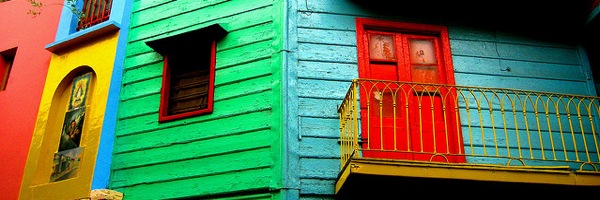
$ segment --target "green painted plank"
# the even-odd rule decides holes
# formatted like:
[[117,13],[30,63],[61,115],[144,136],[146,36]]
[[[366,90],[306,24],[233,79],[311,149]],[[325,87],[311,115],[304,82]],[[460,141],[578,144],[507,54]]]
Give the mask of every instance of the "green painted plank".
[[216,64],[217,69],[238,65],[244,63],[256,61],[263,59],[270,58],[275,52],[272,45],[273,42],[269,40],[264,40],[266,41],[262,41],[237,48],[225,50],[218,53]]
[[164,3],[162,3],[157,6],[147,4],[141,6],[144,6],[143,9],[138,10],[132,15],[131,19],[131,23],[136,25],[131,26],[133,27],[158,21],[163,21],[169,18],[198,10],[207,11],[205,12],[213,13],[213,10],[220,10],[219,5],[228,1],[220,0],[208,0],[198,1],[188,0],[183,2],[181,1],[175,1]]
[[264,189],[268,189],[271,183],[272,179],[269,168],[256,168],[258,169],[234,172],[203,177],[192,177],[185,179],[181,179],[164,182],[157,182],[146,184],[141,184],[125,187],[113,187],[111,188],[121,192],[127,195],[128,199],[144,200],[147,199],[170,199],[184,197],[208,195],[223,194],[230,192]]
[[[234,116],[207,121],[187,124],[184,126],[180,126],[158,129],[152,129],[134,134],[118,136],[115,144],[120,145],[114,149],[114,154],[154,148],[171,146],[175,144],[205,140],[213,138],[223,137],[228,135],[241,134],[248,132],[261,131],[270,127],[270,112],[256,112],[243,115]],[[178,137],[168,139],[164,138],[175,133],[186,137]],[[224,123],[229,125],[225,127],[222,127]]]
[[[158,94],[154,94],[124,101],[119,102],[119,108],[117,116],[119,122],[122,118],[129,118],[143,115],[152,114],[157,114],[159,109],[160,93],[156,93]],[[155,118],[158,119],[158,116]]]
[[[271,92],[263,92],[244,96],[239,98],[225,100],[214,103],[214,113],[207,115],[203,115],[187,119],[182,121],[180,120],[169,122],[161,123],[159,127],[166,127],[179,125],[182,123],[190,123],[196,121],[202,121],[237,115],[245,113],[253,112],[270,109],[271,107]],[[128,108],[126,109],[121,109],[118,116],[120,120],[130,117],[135,117],[150,113],[158,118],[158,108],[154,109],[147,109],[150,105],[147,100],[142,99],[141,101],[132,101],[122,102],[122,108]],[[128,134],[136,133],[135,129],[127,131],[121,131],[117,132],[116,136]],[[142,131],[147,131],[155,127],[150,127],[139,130]]]
[[268,22],[256,21],[255,24],[247,24],[245,27],[232,31],[231,30],[223,40],[219,41],[219,50],[225,50],[242,46],[248,45],[254,43],[258,41],[263,41],[268,40],[274,38],[277,33],[275,33],[274,26],[272,22]]
[[137,0],[135,0],[133,5],[132,10],[138,12],[142,10],[143,10],[159,6],[163,4],[173,2],[177,0]]
[[258,93],[271,90],[271,81],[272,77],[268,76],[260,76],[252,79],[244,80],[232,81],[232,83],[228,84],[219,85],[219,86],[215,88],[215,100],[224,100],[238,97],[243,95],[247,95],[255,93]]
[[[269,130],[258,131],[231,133],[216,135],[202,135],[206,138],[200,139],[196,137],[188,142],[175,142],[171,145],[150,149],[141,150],[115,154],[112,162],[113,170],[117,170],[135,167],[142,167],[148,165],[171,162],[175,162],[187,159],[195,159],[203,157],[213,156],[256,148],[269,146],[271,135]],[[180,152],[175,154],[172,152]]]
[[261,81],[271,82],[268,80],[260,79],[259,77],[267,76],[271,74],[271,69],[270,67],[271,63],[271,59],[265,59],[259,60],[253,62],[245,63],[231,67],[219,69],[216,71],[215,86],[220,87],[227,88],[227,84],[234,84],[243,81],[251,79],[258,79]]
[[[217,174],[221,174],[232,173],[259,168],[269,168],[274,163],[270,154],[270,149],[265,147],[260,147],[255,149],[250,149],[214,156],[194,158],[173,162],[169,162],[132,168],[113,170],[111,179],[112,183],[112,187],[121,187],[141,184],[158,183],[190,178],[211,176]],[[179,152],[176,150],[171,153]],[[225,144],[228,145],[235,145],[233,144]]]
[[125,83],[122,85],[120,99],[123,101],[125,101],[137,98],[143,98],[144,96],[160,94],[161,90],[162,80],[162,75],[158,76],[154,76],[153,78],[144,80],[139,82]]
[[[163,79],[159,78],[156,78],[154,84],[144,84],[147,82],[142,82],[134,84],[136,87],[129,87],[125,86],[122,91],[123,95],[122,108],[129,108],[119,114],[119,118],[126,118],[146,113],[147,114],[152,113],[157,111],[160,104],[160,89],[161,85],[159,82]],[[267,90],[271,82],[264,82],[267,77],[256,79],[251,79],[244,82],[251,85],[246,85],[238,83],[231,85],[216,87],[214,93],[215,109],[221,105],[230,103],[233,101],[227,99],[235,98],[244,95],[263,92]],[[254,102],[252,98],[242,97],[250,102]],[[268,101],[266,102],[259,102],[262,103],[269,103]],[[240,102],[238,99],[234,102]],[[258,105],[257,106],[262,107],[262,105]],[[134,89],[140,89],[138,90],[132,90]]]
[[[261,0],[248,0],[243,3],[235,2],[227,2],[208,10],[203,9],[185,13],[169,13],[165,15],[166,19],[146,24],[137,24],[132,20],[130,35],[129,40],[132,41],[136,41],[157,36],[161,37],[165,37],[209,25],[215,23],[223,23],[226,30],[230,31],[237,27],[232,27],[228,24],[235,21],[236,17],[231,17],[247,12],[249,16],[253,16],[251,19],[256,21],[271,20],[273,16],[266,13],[273,13],[273,8],[270,6],[272,2]],[[157,13],[148,12],[149,15],[154,15]],[[205,17],[197,17],[199,16],[207,16]],[[137,12],[133,17],[136,17]]]
[[163,73],[163,62],[157,62],[155,63],[150,63],[147,65],[143,67],[133,68],[129,68],[125,70],[123,70],[122,80],[122,84],[125,85],[136,82],[140,82],[140,81],[162,77]]
[[142,54],[127,56],[126,61],[124,64],[124,70],[135,68],[143,67],[150,64],[158,63],[162,63],[163,59],[163,58],[160,54],[154,53],[146,53]]
[[[273,24],[268,22],[261,21],[257,21],[252,24],[246,24],[242,27],[235,30],[229,30],[229,33],[222,40],[218,41],[217,48],[217,52],[253,43],[259,41],[267,40],[274,37],[275,34],[273,28]],[[137,41],[129,44],[128,46],[127,55],[131,56],[146,53],[153,53],[154,51],[143,41]]]

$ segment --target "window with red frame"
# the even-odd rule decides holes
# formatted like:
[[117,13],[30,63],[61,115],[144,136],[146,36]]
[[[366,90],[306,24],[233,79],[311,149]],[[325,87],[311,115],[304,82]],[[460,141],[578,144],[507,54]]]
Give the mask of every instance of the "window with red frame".
[[12,64],[14,60],[17,48],[13,48],[2,52],[0,52],[0,91],[4,91],[6,88],[8,81],[9,75],[11,70]]
[[217,41],[227,33],[219,24],[165,38],[147,42],[147,44],[163,56],[164,60],[163,77],[161,93],[161,99],[159,111],[159,121],[163,122],[200,115],[212,113],[213,109],[214,89],[216,54],[216,47]]

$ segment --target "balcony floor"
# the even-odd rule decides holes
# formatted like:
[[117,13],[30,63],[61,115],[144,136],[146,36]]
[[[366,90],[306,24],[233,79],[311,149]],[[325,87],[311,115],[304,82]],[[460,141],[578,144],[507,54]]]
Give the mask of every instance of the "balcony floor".
[[466,191],[471,191],[492,192],[488,195],[502,191],[510,192],[519,191],[531,191],[535,193],[542,191],[549,191],[553,194],[559,193],[571,195],[596,193],[600,191],[600,172],[574,172],[565,167],[535,167],[464,164],[456,164],[392,160],[357,158],[352,158],[349,165],[342,171],[336,183],[336,193],[340,200],[349,197],[355,198],[364,195],[371,198],[381,194],[383,198],[388,195],[402,193],[402,191],[420,194],[454,194],[461,190]]

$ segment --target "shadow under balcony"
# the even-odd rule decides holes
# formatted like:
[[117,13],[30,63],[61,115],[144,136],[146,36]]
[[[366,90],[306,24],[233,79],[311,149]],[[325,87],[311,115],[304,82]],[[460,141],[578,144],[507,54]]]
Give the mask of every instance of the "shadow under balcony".
[[565,193],[594,191],[600,191],[600,153],[599,149],[600,103],[597,97],[497,88],[487,88],[360,79],[355,79],[339,109],[341,158],[340,170],[336,184],[336,193],[339,197],[354,196],[369,191],[381,190],[394,193],[402,190],[426,192],[463,189],[479,189],[493,191],[497,189],[542,189],[549,191]]

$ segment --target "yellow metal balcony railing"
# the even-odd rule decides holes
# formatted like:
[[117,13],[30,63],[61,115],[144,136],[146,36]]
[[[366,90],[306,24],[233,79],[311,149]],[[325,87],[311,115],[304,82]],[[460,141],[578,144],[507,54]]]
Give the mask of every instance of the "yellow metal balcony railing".
[[515,165],[566,168],[577,171],[592,171],[599,172],[600,158],[598,128],[600,124],[600,99],[596,97],[507,89],[474,87],[361,79],[354,79],[350,88],[338,111],[340,118],[341,164],[343,168],[352,157],[400,160],[418,160],[428,162],[436,162],[503,165]]

